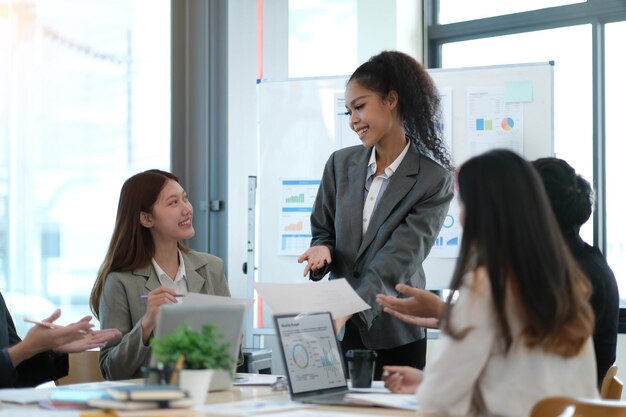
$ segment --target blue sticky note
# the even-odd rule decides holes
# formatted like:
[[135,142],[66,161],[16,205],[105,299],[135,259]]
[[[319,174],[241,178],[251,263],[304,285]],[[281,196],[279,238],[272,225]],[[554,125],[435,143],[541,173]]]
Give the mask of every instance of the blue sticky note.
[[532,81],[528,80],[524,81],[516,81],[506,82],[504,88],[504,94],[505,102],[533,102],[533,90]]

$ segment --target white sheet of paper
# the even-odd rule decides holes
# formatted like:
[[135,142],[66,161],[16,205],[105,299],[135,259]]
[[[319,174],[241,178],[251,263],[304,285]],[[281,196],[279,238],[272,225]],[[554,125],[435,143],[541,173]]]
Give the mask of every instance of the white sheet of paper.
[[367,394],[351,393],[346,394],[346,399],[357,404],[371,405],[375,405],[380,407],[413,410],[417,410],[418,406],[415,394],[377,394],[371,393]]
[[237,373],[233,385],[236,386],[270,386],[277,382],[277,378],[284,378],[284,375],[257,374],[247,373]]
[[36,389],[34,388],[9,388],[7,389],[0,389],[0,401],[21,404],[37,403],[37,402],[49,399],[50,397],[51,388]]
[[221,296],[204,294],[196,293],[187,293],[184,298],[183,302],[186,304],[209,304],[216,305],[214,304],[245,305],[246,314],[248,312],[254,303],[254,299],[238,298],[229,297]]
[[[303,410],[294,410],[289,413],[289,417],[356,417],[371,416],[371,413],[365,414],[363,413],[331,411],[324,411],[317,409],[308,409]],[[263,417],[285,417],[286,413],[270,413],[268,414],[263,414]]]
[[[221,415],[235,415],[248,416],[266,412],[282,412],[288,410],[292,410],[306,408],[311,406],[305,404],[291,401],[287,398],[260,398],[241,401],[203,405],[194,408],[195,411],[202,413]],[[285,413],[280,415],[284,417]]]
[[254,287],[275,315],[282,314],[324,312],[329,311],[334,318],[339,318],[371,308],[353,289],[344,278],[313,283],[266,283],[256,282]]
[[35,408],[32,406],[22,408],[18,408],[0,409],[0,417],[80,417],[81,413],[81,410],[50,410],[39,408]]

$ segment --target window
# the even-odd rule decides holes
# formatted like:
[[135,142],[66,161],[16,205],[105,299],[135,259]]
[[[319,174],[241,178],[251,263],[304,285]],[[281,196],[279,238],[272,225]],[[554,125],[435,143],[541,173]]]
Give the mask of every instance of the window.
[[[626,200],[621,189],[623,142],[622,138],[623,98],[626,93],[626,83],[622,74],[626,65],[626,56],[623,50],[623,40],[626,35],[626,4],[618,1],[577,1],[557,0],[518,2],[482,1],[469,3],[449,0],[429,0],[426,6],[438,11],[437,21],[430,22],[428,46],[430,66],[468,66],[544,60],[555,60],[555,153],[565,159],[593,184],[601,184],[605,177],[605,193],[600,192],[595,215],[607,221],[594,224],[587,222],[582,231],[583,238],[598,245],[605,255],[618,280],[622,306],[626,306],[626,241],[624,237],[626,226],[622,212]],[[604,90],[600,78],[604,73]],[[532,10],[538,12],[520,13]]]
[[404,51],[416,57],[421,55],[421,39],[415,36],[421,23],[419,2],[412,0],[396,0],[392,2],[345,0],[290,0],[286,2],[263,2],[263,78],[272,80],[290,78],[330,76],[351,74],[360,63],[364,62],[371,56],[385,49],[395,49]]
[[21,317],[45,318],[58,306],[64,311],[60,322],[71,322],[89,314],[88,296],[110,240],[121,183],[133,173],[154,167],[168,169],[170,158],[170,2],[50,0],[6,3],[0,5],[0,264],[0,288],[12,312],[20,333],[26,329]]
[[622,169],[623,157],[626,152],[626,146],[624,142],[624,97],[626,97],[626,81],[623,75],[626,68],[626,56],[623,46],[623,41],[626,37],[626,21],[607,25],[606,30],[606,161],[606,202],[607,246],[606,253],[607,259],[618,279],[621,297],[626,299],[626,218],[623,213],[626,206],[626,196],[623,191],[623,183],[624,173]]
[[570,0],[534,0],[518,1],[486,0],[475,0],[468,2],[465,0],[441,0],[439,3],[439,23],[444,24],[452,23],[476,19],[503,15],[527,11],[576,3],[583,3],[585,0],[574,1]]
[[[589,25],[583,25],[564,28],[473,40],[469,41],[444,44],[442,48],[442,63],[444,68],[450,67],[496,65],[530,62],[540,62],[555,61],[554,76],[554,147],[556,156],[566,160],[590,181],[593,177],[592,155],[592,98],[591,29]],[[591,221],[585,224],[582,237],[590,243],[593,239],[593,225]]]

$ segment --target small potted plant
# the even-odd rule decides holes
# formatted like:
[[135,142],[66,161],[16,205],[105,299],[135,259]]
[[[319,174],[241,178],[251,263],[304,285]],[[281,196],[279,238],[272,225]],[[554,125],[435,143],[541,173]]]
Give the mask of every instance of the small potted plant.
[[181,388],[187,390],[192,398],[200,405],[204,402],[213,373],[218,369],[232,373],[233,365],[233,359],[229,354],[229,343],[220,343],[222,336],[216,332],[214,324],[205,324],[200,332],[194,330],[185,323],[181,323],[174,332],[166,335],[160,339],[153,338],[150,344],[157,361],[171,367],[178,362],[180,358],[184,356],[184,367],[180,370],[179,383]]

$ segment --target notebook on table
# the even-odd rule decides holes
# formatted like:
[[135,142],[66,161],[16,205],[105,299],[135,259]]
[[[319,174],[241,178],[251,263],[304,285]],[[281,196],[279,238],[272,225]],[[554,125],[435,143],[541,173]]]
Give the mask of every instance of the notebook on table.
[[[172,332],[183,322],[196,331],[201,331],[203,324],[214,324],[216,332],[223,335],[222,342],[229,344],[229,353],[233,360],[232,375],[235,374],[241,344],[243,327],[245,306],[241,304],[214,304],[210,305],[185,303],[165,304],[160,307],[154,332],[154,336],[158,338]],[[233,377],[227,371],[217,370],[210,381],[209,391],[218,391],[230,388],[233,383]],[[152,355],[150,363],[151,367],[156,366],[156,358]]]
[[282,356],[286,371],[292,400],[311,404],[358,405],[346,398],[349,391],[343,358],[336,336],[331,313],[323,313],[280,315],[274,317],[277,334],[279,338]]

